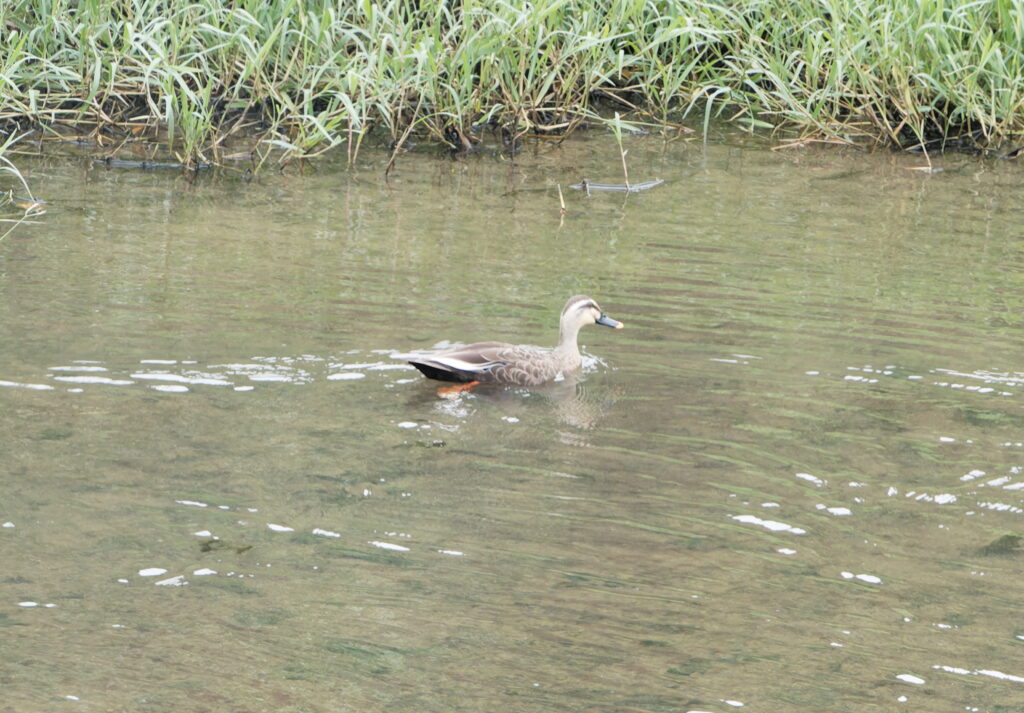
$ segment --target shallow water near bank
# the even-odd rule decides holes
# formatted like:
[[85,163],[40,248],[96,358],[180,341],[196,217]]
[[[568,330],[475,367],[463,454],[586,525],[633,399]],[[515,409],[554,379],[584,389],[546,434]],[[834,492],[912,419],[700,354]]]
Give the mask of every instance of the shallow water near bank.
[[[386,154],[366,153],[354,172],[328,161],[245,183],[228,170],[188,182],[175,172],[123,170],[57,159],[19,166],[49,206],[47,216],[0,241],[0,627],[0,678],[10,710],[349,711],[1012,711],[1024,705],[1024,626],[1018,622],[1024,482],[1020,166],[957,156],[938,159],[942,173],[921,173],[919,157],[817,147],[779,152],[739,135],[711,143],[628,137],[630,179],[666,183],[638,194],[572,192],[570,183],[622,181],[617,146],[604,135],[526,150],[515,162],[487,152],[451,161],[408,153],[385,183]],[[409,354],[485,338],[549,345],[566,297],[591,294],[626,330],[587,328],[580,335],[588,356],[582,377],[541,390],[484,390],[443,397],[404,362]]]

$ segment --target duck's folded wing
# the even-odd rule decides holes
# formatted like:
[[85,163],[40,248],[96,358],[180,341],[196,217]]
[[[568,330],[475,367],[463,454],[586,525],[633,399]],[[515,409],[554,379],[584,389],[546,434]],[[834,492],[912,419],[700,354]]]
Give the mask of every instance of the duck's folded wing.
[[429,378],[450,381],[468,382],[490,370],[507,364],[501,354],[511,346],[506,343],[486,342],[473,344],[417,359],[408,361]]

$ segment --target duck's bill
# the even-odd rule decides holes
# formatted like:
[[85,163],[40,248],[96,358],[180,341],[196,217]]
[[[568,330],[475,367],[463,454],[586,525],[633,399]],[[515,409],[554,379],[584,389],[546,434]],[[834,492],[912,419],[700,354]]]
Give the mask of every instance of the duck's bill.
[[611,318],[604,314],[603,314],[596,320],[596,324],[617,329],[622,329],[624,326],[624,324]]

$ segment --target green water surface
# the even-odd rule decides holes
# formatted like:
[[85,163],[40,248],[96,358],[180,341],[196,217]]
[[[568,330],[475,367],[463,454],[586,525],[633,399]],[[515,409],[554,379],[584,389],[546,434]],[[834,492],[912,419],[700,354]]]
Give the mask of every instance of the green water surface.
[[[532,146],[513,161],[490,150],[455,159],[413,152],[384,180],[388,152],[367,150],[353,171],[334,159],[263,173],[250,184],[228,169],[189,180],[174,171],[112,170],[83,159],[43,159],[20,166],[49,212],[0,241],[0,682],[2,711],[629,712],[1015,711],[1024,708],[1023,552],[1014,536],[1024,534],[1023,202],[1020,165],[958,155],[934,160],[943,172],[920,173],[921,157],[823,147],[779,151],[737,135],[708,144],[650,136],[627,138],[630,177],[667,182],[641,194],[582,194],[566,187],[581,180],[620,182],[621,160],[612,138],[597,133],[553,146]],[[580,335],[588,361],[580,380],[537,392],[492,390],[445,397],[403,361],[411,352],[484,339],[551,345],[563,302],[578,292],[592,295],[626,330],[587,328]]]

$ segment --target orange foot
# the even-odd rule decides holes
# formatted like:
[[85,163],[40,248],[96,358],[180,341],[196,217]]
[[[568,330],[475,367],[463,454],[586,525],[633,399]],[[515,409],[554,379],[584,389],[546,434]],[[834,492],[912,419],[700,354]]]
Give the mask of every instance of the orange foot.
[[461,392],[470,390],[474,386],[479,384],[479,381],[473,381],[466,383],[462,383],[438,388],[438,395],[445,398],[452,399],[456,398]]

